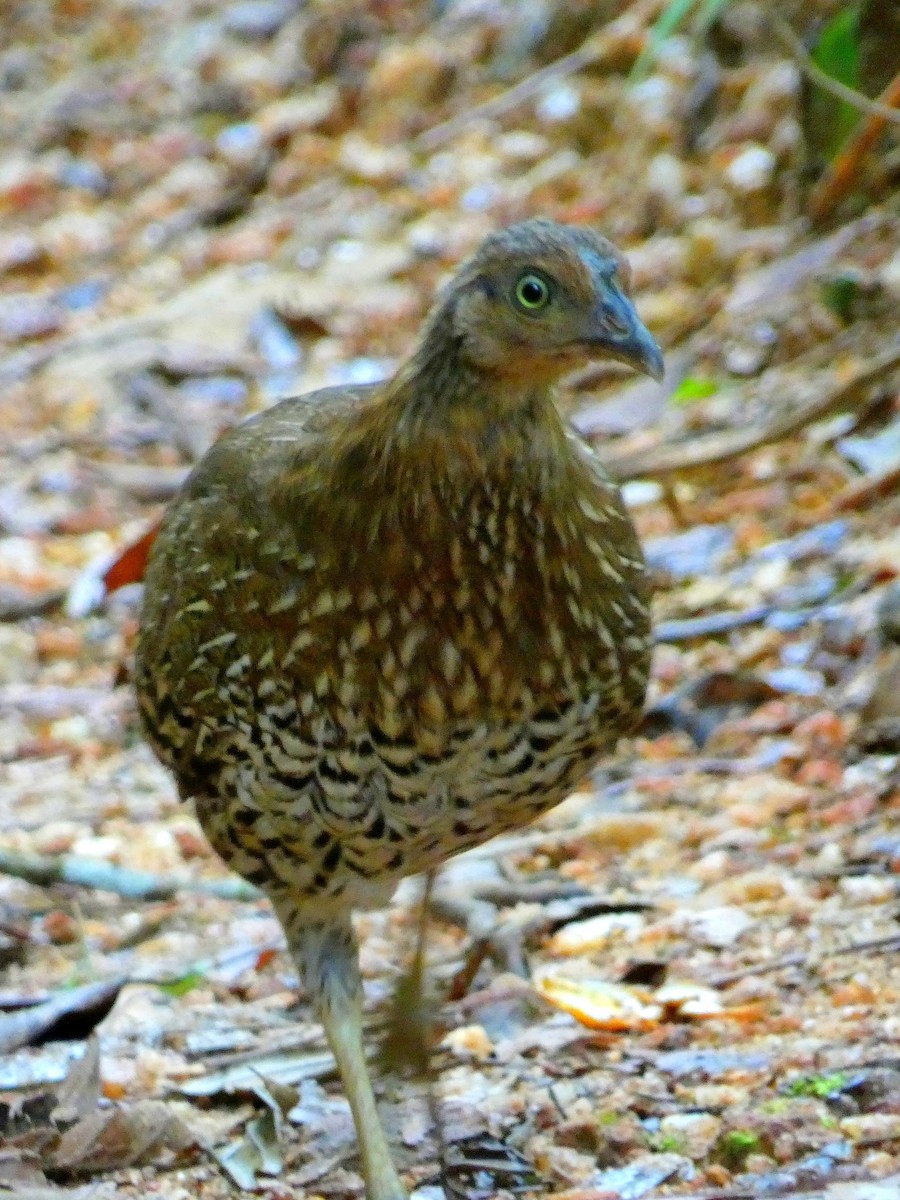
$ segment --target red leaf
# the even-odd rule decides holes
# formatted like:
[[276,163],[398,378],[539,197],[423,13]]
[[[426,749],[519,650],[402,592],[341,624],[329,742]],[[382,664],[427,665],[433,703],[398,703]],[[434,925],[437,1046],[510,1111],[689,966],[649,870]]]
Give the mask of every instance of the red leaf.
[[159,528],[158,521],[138,540],[127,547],[115,560],[103,575],[103,581],[108,594],[126,585],[141,581],[145,572],[150,550]]

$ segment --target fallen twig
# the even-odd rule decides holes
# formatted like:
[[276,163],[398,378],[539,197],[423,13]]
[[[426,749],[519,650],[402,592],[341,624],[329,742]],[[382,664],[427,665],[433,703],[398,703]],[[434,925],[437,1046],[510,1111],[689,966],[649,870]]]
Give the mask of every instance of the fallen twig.
[[754,964],[738,970],[715,977],[710,981],[710,986],[718,988],[726,987],[747,977],[776,972],[793,967],[803,967],[808,970],[812,970],[828,959],[855,954],[892,950],[900,946],[900,933],[851,944],[814,955],[796,953],[766,962]]
[[900,123],[900,110],[888,96],[900,79],[899,75],[884,93],[884,97],[874,100],[831,76],[816,64],[793,29],[782,18],[775,16],[772,20],[772,26],[776,35],[795,57],[802,72],[819,87],[858,110],[882,118],[882,129],[886,122]]
[[474,106],[423,132],[413,139],[411,145],[415,151],[431,151],[451,140],[478,119],[498,117],[535,95],[549,81],[562,79],[582,69],[600,56],[600,48],[596,38],[591,38],[574,51],[540,69],[512,87],[478,105]]
[[834,513],[863,508],[874,499],[882,497],[899,488],[900,488],[900,462],[882,471],[854,482],[841,491],[832,503],[831,509]]
[[675,643],[721,635],[752,624],[757,624],[766,620],[773,611],[773,605],[759,605],[749,609],[737,611],[719,611],[693,618],[664,621],[659,623],[653,631],[656,643]]
[[112,892],[126,897],[147,900],[167,899],[182,891],[230,900],[249,901],[260,899],[262,894],[250,884],[238,878],[214,880],[197,879],[171,874],[157,874],[114,866],[100,861],[68,855],[56,856],[22,853],[0,848],[0,874],[9,875],[40,886],[67,884]]
[[620,481],[666,475],[700,469],[729,460],[786,438],[841,409],[848,407],[858,398],[858,394],[889,374],[900,364],[900,341],[880,354],[868,365],[860,368],[852,378],[839,383],[831,389],[765,425],[710,434],[691,441],[670,446],[658,446],[619,455],[604,454],[603,459],[607,468]]
[[[848,143],[837,156],[812,190],[808,206],[810,217],[818,222],[827,218],[849,191],[858,174],[861,163],[885,129],[888,119],[881,111],[871,113]],[[900,74],[897,74],[879,98],[880,105],[886,106],[898,115],[891,119],[900,119]]]
[[[607,54],[610,42],[617,35],[614,21],[604,28],[587,38],[578,49],[543,67],[508,89],[420,133],[410,142],[415,151],[432,151],[450,140],[480,118],[493,118],[502,115],[537,94],[545,84],[573,75],[588,65],[603,58]],[[649,17],[655,5],[645,3],[641,6],[632,4],[628,23],[636,23]],[[634,12],[639,6],[643,11]]]
[[38,1044],[67,1026],[74,1028],[88,1024],[91,1029],[109,1012],[127,980],[123,975],[113,979],[89,984],[76,989],[66,989],[37,1004],[0,1016],[0,1054],[6,1054],[23,1046]]

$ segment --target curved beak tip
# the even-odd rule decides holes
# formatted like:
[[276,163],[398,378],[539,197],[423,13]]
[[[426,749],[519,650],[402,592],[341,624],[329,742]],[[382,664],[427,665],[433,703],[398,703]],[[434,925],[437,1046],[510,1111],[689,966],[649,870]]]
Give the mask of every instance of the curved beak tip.
[[665,364],[661,349],[653,338],[648,333],[647,340],[638,350],[635,360],[635,365],[658,383],[662,383],[665,376]]

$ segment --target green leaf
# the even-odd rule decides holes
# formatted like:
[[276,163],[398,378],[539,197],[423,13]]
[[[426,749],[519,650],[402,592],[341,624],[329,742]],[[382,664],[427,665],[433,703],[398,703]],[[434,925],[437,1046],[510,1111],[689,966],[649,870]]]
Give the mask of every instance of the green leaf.
[[721,1139],[719,1145],[720,1154],[725,1164],[734,1169],[739,1169],[748,1155],[760,1147],[761,1141],[760,1136],[751,1130],[738,1129],[727,1132]]
[[[852,4],[844,7],[824,26],[812,54],[813,60],[830,78],[859,91],[860,57],[859,32],[859,4]],[[824,104],[828,128],[825,144],[830,157],[838,151],[859,118],[859,112],[850,103],[829,96]]]
[[650,31],[647,42],[634,64],[628,78],[632,84],[645,78],[658,55],[659,48],[662,42],[674,33],[695,7],[697,8],[697,26],[701,34],[705,32],[731,0],[670,0]]
[[183,996],[207,981],[203,972],[195,971],[169,981],[158,983],[157,987],[166,994],[175,997]]
[[853,319],[855,305],[861,290],[859,278],[851,273],[846,273],[837,275],[822,285],[822,293],[824,304],[846,324],[850,324]]
[[846,1073],[838,1071],[830,1074],[807,1076],[792,1081],[787,1090],[792,1096],[810,1096],[825,1099],[841,1091],[846,1085],[849,1078]]
[[635,62],[629,75],[629,82],[634,83],[646,77],[652,64],[656,59],[660,44],[675,31],[693,7],[697,0],[671,0],[653,26],[646,44]]
[[688,376],[682,380],[669,399],[676,404],[686,405],[696,400],[703,399],[715,394],[719,389],[718,382],[708,377]]

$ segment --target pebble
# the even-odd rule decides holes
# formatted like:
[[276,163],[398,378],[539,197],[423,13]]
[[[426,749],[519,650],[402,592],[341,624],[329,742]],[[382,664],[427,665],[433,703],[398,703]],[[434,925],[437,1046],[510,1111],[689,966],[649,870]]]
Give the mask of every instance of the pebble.
[[0,306],[0,335],[12,342],[46,336],[56,332],[62,327],[65,319],[65,312],[53,298],[19,294],[6,298]]
[[674,134],[676,126],[674,114],[679,111],[680,101],[680,89],[671,81],[660,75],[654,75],[633,86],[625,95],[626,99],[639,126],[654,134]]
[[726,348],[723,357],[723,365],[730,374],[743,378],[757,376],[770,360],[777,344],[778,334],[768,322],[762,322],[746,332],[741,341],[733,343]]
[[886,1142],[900,1140],[900,1113],[880,1113],[873,1112],[843,1118],[840,1122],[840,1131],[854,1141]]
[[410,169],[411,163],[408,151],[400,145],[384,146],[373,143],[355,134],[349,134],[342,140],[339,158],[340,164],[358,178],[373,182],[396,182],[402,179]]
[[0,685],[25,682],[31,679],[37,664],[36,648],[34,635],[15,625],[0,624]]
[[272,102],[257,112],[255,123],[267,140],[275,140],[298,131],[316,129],[335,113],[340,102],[340,95],[336,85],[329,83],[323,83],[298,95]]
[[13,91],[26,87],[30,76],[38,69],[37,54],[32,48],[20,45],[11,47],[0,58],[0,90]]
[[243,122],[225,127],[218,135],[215,142],[217,152],[228,162],[239,165],[253,160],[263,144],[263,136],[258,126],[250,122]]
[[460,207],[467,212],[481,212],[489,209],[502,200],[503,194],[502,189],[495,183],[486,181],[475,184],[466,190],[460,198]]
[[197,400],[207,403],[235,405],[243,404],[247,397],[249,389],[245,381],[231,376],[214,376],[187,379],[178,388],[179,394],[186,400]]
[[536,112],[539,119],[549,124],[559,123],[570,119],[578,113],[581,107],[581,93],[577,87],[569,83],[560,83],[552,86],[540,97],[536,105]]
[[687,190],[687,173],[681,160],[674,155],[667,152],[663,152],[653,157],[648,165],[645,180],[649,193],[662,207],[666,215],[673,217],[678,216],[680,204]]
[[797,66],[786,59],[781,59],[767,66],[761,64],[757,67],[755,76],[744,94],[741,104],[742,111],[758,112],[761,108],[779,116],[784,112],[786,107],[799,93],[801,85],[801,76]]
[[897,894],[897,886],[896,879],[890,876],[869,874],[856,876],[846,876],[839,881],[838,888],[840,892],[850,903],[857,904],[880,903],[892,900]]
[[440,1043],[441,1047],[447,1049],[458,1057],[473,1059],[477,1061],[485,1061],[494,1053],[494,1046],[483,1027],[477,1024],[460,1027],[447,1033]]
[[636,933],[643,928],[644,920],[640,914],[623,912],[602,914],[588,919],[569,923],[556,933],[549,941],[548,949],[553,955],[576,955],[603,948],[619,933]]
[[674,923],[684,928],[697,940],[707,946],[723,949],[734,945],[746,931],[756,923],[743,909],[733,905],[723,905],[696,912],[684,912],[675,916]]
[[346,362],[332,365],[327,372],[327,382],[329,386],[363,385],[380,382],[388,376],[393,368],[393,364],[389,360],[360,356]]
[[665,571],[675,579],[682,579],[711,572],[719,566],[723,557],[731,550],[734,544],[734,532],[727,524],[713,525],[698,525],[682,533],[647,540],[644,547],[646,559],[652,568]]
[[87,280],[64,289],[58,293],[56,297],[57,301],[70,311],[78,311],[92,308],[99,304],[107,294],[111,285],[108,280]]
[[709,1113],[699,1113],[678,1113],[663,1117],[660,1123],[660,1134],[677,1139],[680,1151],[692,1159],[701,1159],[712,1149],[720,1134],[723,1120]]
[[768,684],[780,691],[796,695],[809,696],[821,695],[825,687],[824,677],[820,672],[807,670],[796,667],[784,666],[764,673],[762,677]]
[[13,232],[0,237],[0,273],[18,271],[40,266],[44,256],[44,250],[39,241],[32,234],[24,232]]
[[497,149],[504,157],[526,161],[537,161],[549,155],[551,148],[550,142],[544,137],[532,131],[519,129],[500,134],[495,139],[495,145]]
[[118,219],[109,208],[102,211],[74,211],[64,212],[44,222],[41,231],[42,240],[48,252],[60,265],[69,266],[72,262],[85,257],[102,257],[113,251],[114,237]]
[[242,0],[226,9],[224,20],[224,28],[231,34],[249,40],[267,40],[275,35],[299,6],[294,0]]
[[64,186],[91,192],[99,196],[106,196],[109,191],[109,181],[105,173],[99,165],[90,160],[73,158],[63,165],[59,174],[59,182]]
[[755,192],[766,188],[772,181],[777,166],[775,157],[766,147],[756,144],[750,144],[737,154],[727,165],[724,172],[725,180],[736,190],[743,193]]
[[889,295],[896,300],[900,300],[900,250],[897,250],[882,266],[878,273],[879,280],[882,286]]
[[301,356],[300,348],[288,329],[276,314],[270,308],[263,308],[252,321],[249,335],[252,343],[262,356],[269,367],[275,370],[282,370],[295,367],[299,364]]

